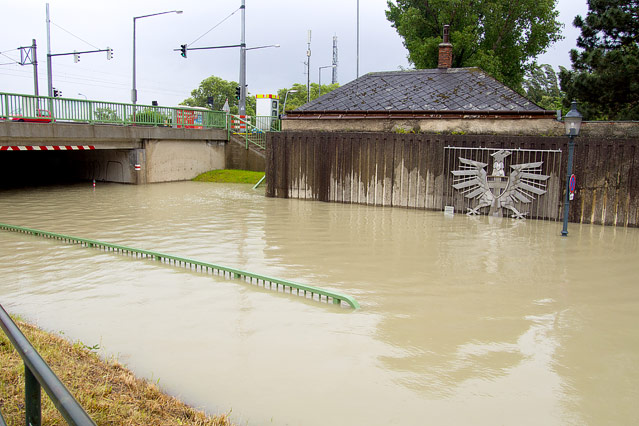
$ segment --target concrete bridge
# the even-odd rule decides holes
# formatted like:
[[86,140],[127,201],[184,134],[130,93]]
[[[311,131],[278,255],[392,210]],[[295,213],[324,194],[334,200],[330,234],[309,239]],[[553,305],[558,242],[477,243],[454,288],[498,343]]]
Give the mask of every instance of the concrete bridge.
[[202,129],[74,123],[33,123],[2,120],[0,124],[0,185],[7,186],[89,180],[139,184],[171,181],[188,180],[203,172],[214,169],[237,168],[264,170],[264,159],[236,143],[229,143],[229,132],[225,129]]

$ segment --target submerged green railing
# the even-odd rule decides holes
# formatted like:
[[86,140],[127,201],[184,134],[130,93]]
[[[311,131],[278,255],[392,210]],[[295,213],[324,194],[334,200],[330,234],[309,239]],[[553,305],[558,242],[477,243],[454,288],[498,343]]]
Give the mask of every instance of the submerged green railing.
[[152,259],[175,266],[187,267],[192,270],[208,273],[220,275],[234,279],[240,279],[251,284],[267,288],[267,283],[269,289],[288,294],[295,295],[321,302],[331,303],[339,305],[343,302],[355,309],[359,308],[358,302],[350,296],[316,287],[253,273],[197,260],[172,255],[153,251],[140,249],[88,239],[76,237],[29,228],[0,223],[0,229],[7,230],[55,239],[74,244],[79,244],[84,247],[90,247],[145,259]]
[[[25,425],[38,426],[42,425],[41,406],[41,388],[44,388],[49,397],[68,425],[79,426],[96,426],[93,421],[43,359],[9,316],[0,304],[0,326],[4,331],[11,343],[18,352],[24,363],[25,383]],[[0,425],[6,425],[1,413],[0,415]]]
[[194,129],[206,129],[215,128],[226,129],[227,123],[227,114],[222,111],[214,111],[204,108],[197,108],[185,106],[171,107],[118,103],[89,100],[4,93],[0,93],[0,120],[16,121],[34,119],[42,121],[59,122],[74,122],[94,124],[142,125]]

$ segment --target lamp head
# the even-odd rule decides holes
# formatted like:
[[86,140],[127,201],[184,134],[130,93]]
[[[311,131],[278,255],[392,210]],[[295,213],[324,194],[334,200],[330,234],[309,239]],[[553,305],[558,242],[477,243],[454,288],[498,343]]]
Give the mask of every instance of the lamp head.
[[564,118],[565,127],[566,135],[571,136],[578,136],[582,120],[582,115],[578,112],[577,107],[577,102],[573,100],[571,104],[571,109]]

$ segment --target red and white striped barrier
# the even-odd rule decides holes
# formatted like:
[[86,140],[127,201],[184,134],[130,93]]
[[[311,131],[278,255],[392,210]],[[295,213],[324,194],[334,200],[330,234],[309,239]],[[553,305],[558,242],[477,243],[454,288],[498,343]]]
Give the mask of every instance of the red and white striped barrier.
[[87,145],[77,145],[73,146],[0,146],[0,151],[53,151],[76,150],[95,150],[95,146]]
[[[242,115],[238,116],[233,116],[231,126],[233,131],[237,132],[238,133],[246,133],[246,124],[245,122],[251,117],[249,117],[245,115]],[[244,121],[240,121],[240,119],[242,120]]]

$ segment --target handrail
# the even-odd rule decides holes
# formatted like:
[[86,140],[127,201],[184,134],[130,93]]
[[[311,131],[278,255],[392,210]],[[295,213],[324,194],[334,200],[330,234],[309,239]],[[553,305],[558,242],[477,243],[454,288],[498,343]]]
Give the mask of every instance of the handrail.
[[[73,396],[46,363],[13,321],[0,304],[0,325],[24,362],[25,368],[25,395],[26,425],[41,426],[41,386],[46,391],[54,405],[68,424],[80,426],[89,425],[96,425]],[[0,414],[0,421],[4,421]]]
[[46,122],[77,122],[93,124],[136,125],[145,125],[191,129],[227,128],[226,112],[194,108],[188,106],[168,107],[149,105],[119,103],[78,99],[5,93],[0,93],[0,119],[9,121],[30,120],[34,119]]
[[[232,115],[233,127],[238,127],[241,129],[235,129],[234,134],[243,137],[245,140],[247,150],[250,143],[265,151],[266,148],[266,132],[279,132],[281,125],[278,117],[260,116],[256,116],[255,119],[256,125],[252,124],[249,120],[246,120],[236,115]],[[268,130],[263,129],[268,126]]]
[[154,251],[134,248],[95,240],[76,237],[23,227],[0,223],[0,229],[30,234],[78,244],[82,246],[114,251],[122,254],[140,256],[139,258],[149,258],[176,266],[187,266],[191,269],[200,267],[200,272],[210,273],[227,276],[232,279],[241,279],[254,285],[253,279],[258,287],[261,281],[262,287],[272,289],[275,283],[275,291],[280,291],[280,286],[283,293],[294,295],[295,289],[298,296],[302,296],[316,301],[329,303],[329,299],[336,305],[340,305],[342,301],[357,310],[360,306],[355,299],[347,295],[321,288],[276,278],[215,264]]

